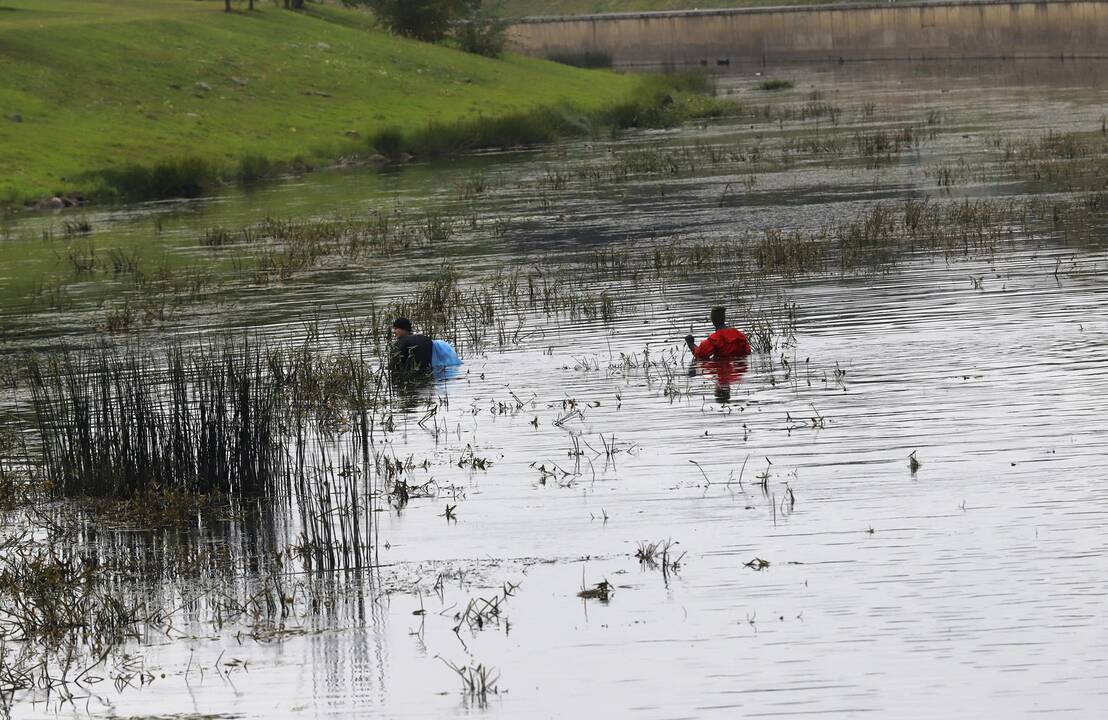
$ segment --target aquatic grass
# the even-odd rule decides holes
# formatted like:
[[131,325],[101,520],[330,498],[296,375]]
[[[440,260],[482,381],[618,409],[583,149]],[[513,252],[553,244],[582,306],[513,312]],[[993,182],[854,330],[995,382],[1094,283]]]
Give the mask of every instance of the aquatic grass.
[[[73,686],[112,680],[117,690],[148,685],[156,679],[140,652],[128,651],[126,643],[153,634],[176,636],[173,628],[180,615],[218,630],[230,624],[238,625],[237,634],[260,641],[273,641],[300,631],[291,620],[326,617],[329,609],[341,604],[336,592],[316,579],[288,577],[284,554],[270,549],[274,539],[265,532],[274,519],[270,513],[250,513],[253,523],[242,517],[250,509],[242,505],[223,521],[236,524],[242,534],[235,540],[200,526],[196,540],[166,542],[165,534],[116,531],[116,518],[70,503],[55,503],[26,513],[32,525],[0,540],[0,715],[14,703],[27,701],[18,694],[32,690],[48,694],[59,707],[73,701]],[[232,658],[224,664],[222,653],[216,663],[224,673],[243,666],[244,662]],[[197,670],[191,656],[184,677]],[[180,603],[180,599],[203,598],[203,603]]]
[[462,200],[473,200],[482,195],[490,188],[490,182],[488,177],[483,173],[475,173],[464,179],[458,184],[458,193]]
[[73,220],[68,220],[63,223],[63,235],[67,238],[73,238],[79,236],[88,235],[92,233],[93,229],[91,222],[84,218]]
[[763,571],[769,568],[771,564],[770,562],[758,557],[756,557],[751,560],[743,564],[746,567],[756,571]]
[[172,198],[196,198],[214,189],[221,182],[221,172],[213,162],[203,158],[186,156],[161,160],[149,166],[137,164],[91,172],[84,175],[84,181],[94,187],[90,194],[96,199],[139,201]]
[[[859,212],[854,219],[812,230],[770,228],[754,243],[744,235],[704,240],[698,238],[662,240],[644,248],[611,248],[583,252],[565,257],[561,263],[540,269],[525,261],[482,277],[465,277],[455,268],[446,268],[411,296],[372,311],[370,340],[377,352],[387,344],[389,316],[404,315],[418,321],[427,331],[476,352],[487,346],[511,347],[524,332],[530,315],[611,321],[636,310],[642,301],[627,302],[627,289],[649,284],[712,278],[724,273],[734,281],[737,298],[750,298],[763,278],[778,276],[791,277],[830,272],[867,273],[886,271],[902,259],[921,253],[946,258],[988,256],[1012,236],[1012,226],[1023,228],[1028,220],[1026,206],[1005,201],[965,200],[948,203],[910,200],[899,203],[876,203]],[[759,346],[768,350],[790,337],[790,313],[770,309],[766,316],[759,312],[746,319]]]
[[43,485],[40,474],[36,472],[34,467],[18,460],[28,455],[25,442],[13,424],[3,423],[0,427],[0,513],[17,509],[46,495]]
[[108,308],[105,312],[102,327],[107,333],[120,333],[131,329],[138,317],[138,311],[128,302],[124,302]]
[[373,547],[373,516],[376,493],[370,481],[375,459],[369,448],[376,426],[385,424],[390,399],[385,372],[369,363],[361,350],[319,352],[308,342],[297,348],[274,348],[230,340],[189,349],[173,344],[162,356],[131,349],[101,350],[28,357],[29,381],[36,421],[39,470],[54,497],[97,498],[97,516],[121,523],[161,524],[216,510],[241,498],[265,497],[296,508],[302,533],[292,547],[307,566],[328,569],[366,566]]
[[39,642],[55,648],[67,643],[89,643],[94,653],[119,643],[144,619],[142,605],[120,597],[99,575],[96,566],[71,555],[64,555],[55,548],[30,542],[25,537],[23,547],[17,550],[10,547],[0,554],[0,594],[5,600],[0,615],[0,638],[22,642]]
[[65,258],[76,277],[85,276],[94,272],[98,264],[96,248],[90,239],[83,242],[74,242],[65,249]]
[[581,588],[577,594],[578,597],[584,600],[595,599],[604,604],[608,603],[614,593],[614,588],[607,580],[603,580],[590,587],[586,587],[583,583]]
[[683,552],[676,556],[671,552],[677,543],[671,539],[667,539],[654,542],[640,541],[635,552],[635,557],[643,568],[660,569],[667,580],[669,575],[677,573],[680,569],[682,561],[686,554]]
[[964,175],[958,173],[958,169],[948,162],[943,162],[924,170],[925,177],[933,178],[937,187],[951,187],[964,179]]
[[481,707],[487,705],[488,695],[498,693],[499,673],[493,668],[482,664],[458,665],[440,656],[436,656],[457,675],[462,685],[463,693],[477,701]]
[[[532,331],[536,317],[611,322],[639,310],[649,301],[629,289],[726,277],[738,298],[749,297],[765,279],[837,272],[843,274],[884,272],[910,257],[989,257],[1004,243],[1033,232],[1066,233],[1075,241],[1088,236],[1087,219],[1098,205],[1094,193],[1071,201],[915,200],[875,203],[834,224],[813,228],[770,227],[754,238],[744,231],[733,235],[661,238],[641,248],[616,247],[565,254],[555,265],[537,265],[525,258],[486,275],[472,277],[447,267],[410,295],[372,309],[366,340],[377,362],[387,353],[389,316],[408,315],[433,334],[468,352],[513,348]],[[184,304],[216,296],[229,282],[268,283],[288,281],[316,269],[337,266],[331,257],[353,262],[474,236],[486,226],[443,210],[415,212],[394,208],[356,216],[317,220],[267,220],[238,229],[215,227],[204,234],[213,248],[232,243],[245,248],[231,259],[235,275],[222,283],[199,263],[175,268],[163,258],[153,263],[131,255],[102,252],[84,240],[69,247],[76,278],[96,273],[126,275],[123,300],[105,303],[98,325],[115,333],[130,330],[139,322],[158,322]],[[683,171],[681,163],[707,162],[722,151],[705,143],[678,150],[643,148],[611,156],[618,173]],[[43,282],[33,295],[36,304],[62,309],[70,303],[63,281]],[[781,336],[754,317],[750,321],[767,349]]]
[[884,129],[856,132],[853,137],[854,148],[859,156],[866,160],[868,167],[874,168],[891,161],[893,157],[905,150],[918,149],[920,140],[917,132],[912,126],[906,125],[892,130]]
[[106,266],[113,275],[130,274],[138,272],[142,264],[142,259],[137,249],[110,248],[107,252],[108,257]]
[[847,146],[846,140],[839,136],[828,133],[816,133],[812,134],[796,134],[786,137],[781,146],[786,155],[791,154],[814,155],[825,155],[840,156],[844,154]]
[[[557,265],[541,268],[525,259],[482,277],[467,277],[448,267],[419,291],[388,306],[373,308],[366,340],[378,360],[387,352],[389,316],[410,315],[430,332],[471,353],[490,347],[511,348],[526,336],[535,315],[610,322],[640,308],[644,301],[626,290],[651,284],[710,279],[724,272],[736,286],[737,297],[747,297],[764,277],[792,277],[829,272],[864,273],[887,271],[902,259],[921,254],[948,258],[989,256],[1017,230],[1026,235],[1030,223],[1040,222],[1075,233],[1096,203],[1091,194],[1074,203],[1042,203],[986,200],[943,202],[910,199],[899,203],[877,203],[838,224],[812,229],[769,228],[755,239],[742,234],[712,238],[663,238],[641,249],[617,248],[568,254]],[[288,280],[322,265],[325,259],[388,256],[408,248],[426,246],[449,233],[464,236],[477,231],[444,211],[421,215],[396,209],[372,212],[368,217],[310,221],[269,220],[238,230],[215,228],[211,236],[248,245],[255,259],[234,258],[237,279],[265,283]],[[124,332],[138,322],[162,321],[169,310],[220,291],[212,275],[197,268],[170,268],[163,258],[157,265],[120,259],[95,263],[95,269],[114,274],[114,265],[126,273],[135,294],[108,306],[101,327]],[[38,303],[64,307],[64,285],[52,289],[44,285],[36,297]],[[754,317],[750,322],[763,347],[773,347],[775,333]],[[643,155],[644,162],[655,163],[655,156]]]
[[782,347],[795,345],[797,327],[796,306],[783,299],[779,299],[776,307],[771,304],[755,307],[740,308],[737,316],[742,318],[741,325],[753,350],[762,353],[770,353]]
[[598,136],[606,129],[671,127],[692,119],[724,116],[738,111],[735,104],[711,97],[711,80],[698,73],[643,78],[633,96],[598,110],[583,110],[572,105],[541,107],[518,113],[434,122],[414,129],[393,126],[381,129],[368,139],[369,147],[391,160],[403,160],[406,156],[441,158],[481,149],[522,147],[550,143],[564,138]]
[[232,177],[241,185],[248,188],[274,178],[285,172],[287,168],[284,164],[276,162],[270,158],[259,154],[248,154],[241,157]]
[[278,433],[278,385],[270,374],[264,356],[247,346],[236,353],[233,348],[212,349],[187,356],[180,347],[169,350],[165,358],[106,350],[49,357],[32,356],[28,359],[30,384],[41,446],[42,466],[56,492],[63,496],[131,497],[145,489],[159,487],[203,494],[275,494],[281,457]]
[[908,457],[908,464],[911,475],[915,476],[922,464],[917,457],[917,451],[912,451]]
[[777,228],[767,228],[754,249],[754,258],[760,272],[791,277],[807,273],[818,273],[824,271],[828,257],[824,248],[827,241],[826,236],[797,231],[785,232]]
[[765,91],[776,91],[792,89],[794,87],[794,83],[789,80],[777,78],[767,78],[759,82],[756,87],[760,90]]
[[422,225],[420,229],[420,233],[423,240],[427,245],[436,245],[441,244],[449,240],[455,233],[455,227],[452,221],[440,214],[434,213],[428,213],[425,217]]
[[[222,286],[237,282],[268,284],[290,281],[298,276],[338,266],[328,258],[360,259],[397,253],[443,241],[480,236],[482,227],[494,232],[505,225],[497,217],[485,221],[474,211],[461,218],[456,208],[417,212],[392,208],[344,217],[307,221],[270,220],[238,229],[216,227],[198,237],[198,242],[215,248],[233,244],[245,246],[230,260],[234,273]],[[813,229],[769,228],[767,234],[774,237],[719,239],[703,244],[708,251],[729,253],[744,263],[744,271],[764,275],[794,276],[804,272],[872,272],[890,268],[895,257],[919,251],[944,254],[986,252],[998,242],[995,232],[947,232],[940,226],[950,221],[940,217],[921,233],[907,227],[877,236],[865,229],[834,226]],[[576,179],[595,187],[646,177],[696,176],[706,165],[759,162],[782,163],[771,143],[744,140],[736,143],[696,142],[683,146],[642,145],[626,151],[613,152],[577,165],[551,164],[541,182],[546,188],[569,189]],[[129,274],[127,287],[139,295],[128,299],[140,316],[157,320],[185,303],[212,298],[222,292],[213,273],[202,271],[202,262],[172,269],[98,250],[83,240],[70,246],[74,279],[82,280],[100,272]],[[609,320],[630,308],[616,307],[623,294],[582,291],[575,287],[559,287],[548,278],[527,280],[542,283],[542,312]],[[836,152],[850,141],[846,133],[790,133],[779,147],[786,152]],[[494,321],[498,326],[496,344],[507,345],[520,336],[520,317],[514,313]],[[65,307],[64,289],[44,281],[32,296],[37,304]],[[689,268],[671,262],[671,271],[688,278],[692,271],[711,273],[714,260],[705,265],[690,251],[684,252]],[[452,338],[481,333],[481,314],[473,313],[464,327],[458,322],[451,329]],[[1089,236],[1076,222],[1063,221],[1067,234]],[[611,280],[615,282],[644,271],[643,262]],[[813,250],[841,240],[841,248],[823,248],[823,257]],[[1024,227],[1023,218],[1003,221],[1009,227]],[[727,204],[727,192],[739,197],[742,193],[727,186],[721,204]],[[949,241],[955,238],[964,240],[960,249]],[[969,225],[958,220],[955,230]]]
[[1066,190],[1099,192],[1108,187],[1108,137],[1101,131],[1061,133],[1050,131],[1038,136],[1007,140],[1003,147],[1003,160],[1010,173],[1044,183],[1063,186]]
[[570,66],[589,69],[611,68],[613,64],[613,58],[610,52],[585,50],[581,52],[565,52],[548,54],[545,58],[551,61]]
[[114,575],[89,556],[82,556],[56,544],[32,537],[29,530],[9,534],[0,545],[0,710],[11,707],[17,692],[34,688],[66,697],[67,684],[80,680],[101,664],[127,640],[134,638],[154,623],[154,615],[137,595],[115,581]]
[[745,106],[741,109],[740,114],[753,120],[778,123],[826,119],[830,120],[833,124],[837,123],[843,111],[841,107],[819,99],[812,99],[806,102],[798,104],[769,104]]
[[456,623],[453,630],[456,634],[464,627],[475,633],[492,625],[499,626],[507,600],[515,595],[519,587],[517,583],[505,582],[498,592],[489,597],[478,597],[470,599],[463,611],[454,614],[453,618]]
[[540,108],[531,111],[500,116],[450,121],[435,121],[415,130],[404,130],[397,128],[386,128],[370,138],[370,148],[393,160],[403,159],[405,155],[430,158],[442,158],[480,149],[528,146],[553,142],[561,138],[588,134],[590,125],[587,117],[570,109]]
[[234,498],[226,496],[198,494],[182,490],[152,486],[141,489],[134,496],[105,498],[85,498],[79,507],[101,527],[128,530],[146,530],[166,528],[182,528],[202,522],[226,521],[242,510]]
[[222,227],[214,227],[206,230],[200,237],[200,244],[206,247],[222,247],[234,243],[237,237],[236,233],[234,233]]
[[622,183],[641,177],[691,177],[703,172],[705,167],[733,164],[756,164],[764,159],[764,150],[757,144],[744,145],[740,144],[726,145],[697,142],[690,145],[676,147],[644,146],[609,153],[603,160],[588,160],[574,165],[571,169],[548,168],[541,184],[552,189],[564,189],[571,178],[584,182],[590,187],[599,189],[616,182]]
[[310,571],[345,570],[370,567],[376,563],[375,522],[376,494],[370,481],[371,461],[369,446],[371,429],[367,410],[352,416],[352,432],[343,434],[336,442],[300,423],[286,459],[285,485],[295,498],[295,506],[301,529],[300,535],[290,549]]

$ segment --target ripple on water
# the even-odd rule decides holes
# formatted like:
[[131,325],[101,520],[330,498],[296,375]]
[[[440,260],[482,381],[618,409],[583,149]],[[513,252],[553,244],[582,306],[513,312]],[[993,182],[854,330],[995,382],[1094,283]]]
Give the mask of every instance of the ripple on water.
[[[1108,319],[1102,275],[1057,274],[1058,257],[1096,267],[1108,259],[1100,248],[1041,247],[1018,239],[989,259],[913,260],[886,274],[780,281],[798,311],[796,343],[731,374],[647,371],[620,366],[619,357],[672,349],[694,321],[702,334],[706,289],[679,282],[645,288],[642,313],[611,323],[551,322],[510,352],[469,359],[461,376],[434,389],[449,399],[446,436],[437,439],[418,426],[419,413],[400,415],[388,452],[435,460],[427,474],[455,489],[456,523],[442,517],[444,498],[412,501],[403,512],[379,512],[381,573],[337,578],[335,611],[275,641],[259,642],[195,621],[173,642],[151,638],[130,648],[160,674],[150,687],[117,693],[96,687],[78,712],[101,716],[226,712],[225,717],[439,717],[462,714],[559,717],[631,714],[649,718],[859,716],[942,718],[1038,714],[1098,717],[1108,711],[1108,636],[1102,619],[1108,588],[1108,522],[1102,398],[1108,396]],[[298,339],[306,310],[319,310],[325,321],[404,292],[415,278],[453,257],[475,273],[581,246],[628,246],[667,232],[722,234],[788,217],[796,225],[829,223],[876,199],[931,192],[908,162],[872,177],[817,165],[765,174],[735,208],[720,200],[732,176],[634,184],[623,193],[572,192],[563,217],[534,209],[530,192],[505,189],[506,213],[525,218],[510,246],[452,247],[407,262],[383,261],[364,275],[321,272],[317,283],[243,293],[229,309],[206,309],[196,328],[252,325],[269,338]],[[1025,76],[1017,83],[911,98],[913,89],[863,74],[861,80],[835,75],[843,91],[892,103],[945,103],[976,134],[993,119],[1007,129],[1049,127],[1062,99]],[[520,583],[503,619],[482,630],[454,632],[455,616],[473,597],[491,597],[505,582]],[[479,709],[439,658],[497,667],[501,690]],[[4,317],[27,343],[89,336],[80,313],[45,330],[32,318]],[[632,557],[639,541],[667,539],[684,555],[676,573],[645,567]],[[325,177],[321,185],[359,208],[389,180]],[[258,219],[249,202],[232,198],[203,211],[226,222]],[[494,462],[488,471],[465,471],[452,464],[467,443]],[[503,164],[502,172],[539,174],[555,158],[528,155]],[[580,599],[577,592],[605,579],[615,588],[609,603]],[[423,174],[408,195],[442,199],[434,178]],[[488,407],[515,392],[526,404],[515,413],[493,414]],[[568,398],[583,406],[583,416],[556,425]],[[273,189],[276,199],[310,193],[310,178],[301,187]],[[17,707],[27,717],[57,716],[49,705]],[[535,464],[574,472],[544,481]],[[1005,109],[1021,96],[1033,101],[1017,118]],[[600,449],[613,440],[620,452],[608,459]],[[746,565],[756,557],[771,563],[760,571]],[[917,78],[920,87],[957,81]],[[726,126],[727,137],[756,132]],[[574,435],[586,450],[574,457]],[[1094,111],[1082,105],[1075,123]]]

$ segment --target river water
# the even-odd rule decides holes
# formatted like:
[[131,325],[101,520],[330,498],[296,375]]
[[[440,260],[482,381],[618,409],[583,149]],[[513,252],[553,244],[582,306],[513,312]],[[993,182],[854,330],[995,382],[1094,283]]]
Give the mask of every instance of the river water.
[[[534,317],[510,347],[469,355],[460,371],[433,386],[381,441],[388,454],[413,458],[415,481],[434,481],[438,494],[375,512],[378,566],[316,575],[290,564],[285,581],[310,601],[265,633],[247,621],[215,622],[204,582],[168,588],[154,572],[137,578],[161,604],[189,606],[168,631],[130,641],[69,698],[23,693],[12,710],[15,717],[571,717],[595,714],[652,718],[854,716],[917,718],[1057,716],[1102,717],[1108,710],[1108,490],[1102,398],[1108,395],[1108,238],[1101,215],[1077,239],[1057,233],[1010,234],[995,251],[961,258],[912,253],[877,272],[769,277],[769,287],[796,307],[794,336],[738,365],[694,369],[679,338],[706,332],[707,306],[737,297],[719,278],[680,278],[627,289],[637,309],[609,320]],[[1071,195],[1003,172],[992,138],[1099,128],[1106,106],[1104,63],[1041,63],[785,69],[797,89],[773,95],[755,89],[756,77],[724,77],[720,85],[742,102],[797,107],[817,99],[843,109],[839,120],[725,121],[385,173],[362,170],[322,173],[246,195],[85,214],[100,246],[137,247],[182,263],[211,255],[195,241],[203,227],[242,227],[270,216],[327,218],[392,205],[458,210],[458,187],[477,172],[493,180],[474,206],[512,227],[495,239],[483,224],[438,245],[352,265],[335,261],[293,281],[225,290],[136,332],[151,339],[247,327],[273,342],[299,340],[309,317],[325,328],[405,292],[449,261],[474,276],[520,261],[551,268],[582,247],[642,250],[676,235],[709,239],[775,228],[814,228],[856,216],[879,201]],[[694,174],[638,176],[621,183],[543,182],[567,163],[597,162],[628,147],[773,144],[783,138],[918,123],[934,136],[879,167],[819,156],[774,165],[706,167]],[[39,237],[69,216],[14,220],[0,246],[7,309],[0,320],[5,351],[95,342],[113,278],[65,280],[68,303],[52,310],[30,301],[42,276],[66,277],[59,243]],[[156,558],[172,549],[235,556],[268,541],[278,548],[295,533],[278,519],[264,534],[233,522],[177,533],[104,533],[98,542]],[[493,668],[495,693],[469,694],[446,663]],[[249,562],[233,560],[219,592],[244,594],[251,585]],[[676,567],[639,562],[640,542],[668,541]],[[457,618],[476,597],[501,603],[499,616]],[[932,171],[941,166],[963,168],[963,180],[940,187]],[[419,422],[430,400],[440,405],[435,433]],[[578,594],[604,580],[612,589],[607,601]]]

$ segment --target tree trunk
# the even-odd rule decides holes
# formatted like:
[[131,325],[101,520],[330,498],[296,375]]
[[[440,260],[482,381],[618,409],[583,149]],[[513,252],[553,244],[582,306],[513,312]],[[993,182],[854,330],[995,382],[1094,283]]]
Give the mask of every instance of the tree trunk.
[[254,0],[249,0],[248,6],[248,10],[250,11],[254,11]]
[[231,12],[231,0],[225,0],[225,12]]

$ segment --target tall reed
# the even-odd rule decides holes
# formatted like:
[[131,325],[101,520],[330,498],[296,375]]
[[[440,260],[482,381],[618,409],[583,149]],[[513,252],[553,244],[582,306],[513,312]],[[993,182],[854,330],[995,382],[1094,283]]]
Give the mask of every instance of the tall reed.
[[241,348],[211,347],[187,354],[179,345],[168,350],[163,358],[145,353],[102,350],[80,355],[71,352],[49,357],[31,357],[28,370],[42,452],[42,467],[57,495],[69,496],[129,497],[154,487],[194,493],[274,494],[281,458],[279,387],[262,353],[246,344]]

